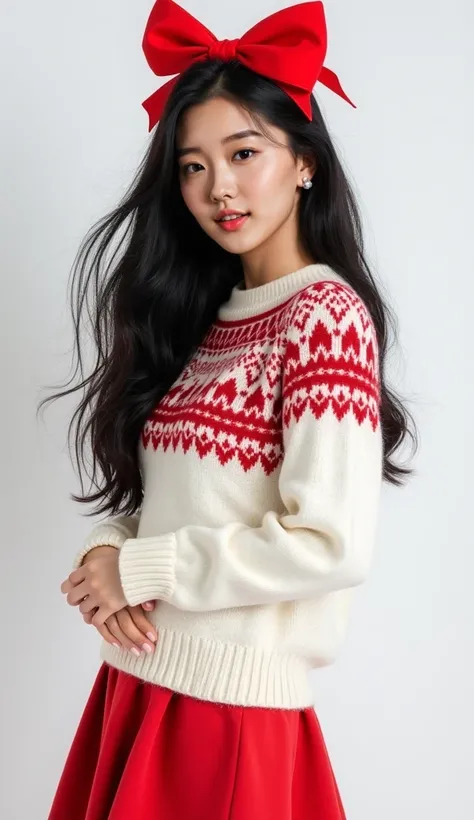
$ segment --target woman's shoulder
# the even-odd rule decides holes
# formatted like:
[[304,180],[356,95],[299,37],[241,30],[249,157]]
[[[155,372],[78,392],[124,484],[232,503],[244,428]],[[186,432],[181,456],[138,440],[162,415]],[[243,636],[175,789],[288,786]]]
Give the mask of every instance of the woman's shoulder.
[[373,322],[369,309],[354,287],[350,284],[339,274],[331,269],[327,269],[327,272],[323,279],[319,279],[306,285],[292,295],[285,307],[285,323],[287,327],[296,324],[299,328],[307,322],[312,324],[318,319],[332,327],[355,320],[365,325],[370,324],[373,328]]

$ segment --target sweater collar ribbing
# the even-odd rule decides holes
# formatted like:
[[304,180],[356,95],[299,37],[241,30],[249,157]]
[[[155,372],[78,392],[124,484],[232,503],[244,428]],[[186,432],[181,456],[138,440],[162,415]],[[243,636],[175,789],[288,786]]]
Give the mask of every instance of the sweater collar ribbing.
[[243,289],[244,282],[242,281],[232,289],[229,299],[219,307],[218,319],[222,321],[233,321],[247,318],[261,314],[283,302],[303,287],[314,282],[329,280],[343,282],[346,281],[327,265],[314,263],[303,267],[260,286],[248,289]]

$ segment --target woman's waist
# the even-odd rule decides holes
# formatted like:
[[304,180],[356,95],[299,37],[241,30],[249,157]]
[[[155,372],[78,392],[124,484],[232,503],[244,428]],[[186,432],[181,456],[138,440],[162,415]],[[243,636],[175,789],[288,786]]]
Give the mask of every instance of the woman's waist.
[[346,631],[349,603],[354,590],[350,589],[324,596],[314,601],[282,602],[278,604],[237,608],[208,612],[184,612],[160,601],[148,616],[156,628],[158,639],[151,654],[144,653],[137,658],[125,649],[118,649],[103,641],[101,657],[112,665],[143,679],[182,693],[205,700],[242,705],[281,708],[306,708],[312,704],[309,670],[332,663],[337,655]]
[[330,663],[337,653],[346,633],[351,602],[354,590],[350,589],[332,592],[313,600],[291,601],[210,611],[188,611],[180,610],[163,601],[155,601],[155,609],[147,614],[155,627],[159,638],[162,630],[198,640],[216,642],[216,650],[219,644],[252,647],[259,651],[299,656],[315,666]]

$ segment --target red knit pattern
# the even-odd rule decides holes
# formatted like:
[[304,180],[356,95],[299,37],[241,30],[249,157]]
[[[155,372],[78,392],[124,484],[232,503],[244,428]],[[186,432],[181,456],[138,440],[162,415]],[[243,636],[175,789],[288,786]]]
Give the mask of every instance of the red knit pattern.
[[229,322],[218,320],[213,324],[196,354],[158,405],[144,427],[142,437],[143,447],[182,449],[186,453],[192,446],[201,458],[214,453],[222,466],[235,457],[245,471],[260,464],[267,475],[274,471],[283,457],[283,429],[298,421],[308,409],[316,419],[331,411],[339,421],[350,413],[359,425],[368,419],[374,431],[379,423],[379,382],[376,338],[372,320],[364,304],[353,290],[337,282],[316,282],[297,292],[283,304],[257,317]]

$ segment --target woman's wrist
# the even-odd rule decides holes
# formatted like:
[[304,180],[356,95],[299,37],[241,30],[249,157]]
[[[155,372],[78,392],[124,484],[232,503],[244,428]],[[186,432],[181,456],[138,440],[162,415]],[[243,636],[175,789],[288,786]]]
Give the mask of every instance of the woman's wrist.
[[93,548],[87,552],[82,562],[85,563],[92,558],[97,556],[110,554],[110,550],[116,550],[117,548],[112,545],[100,545]]

